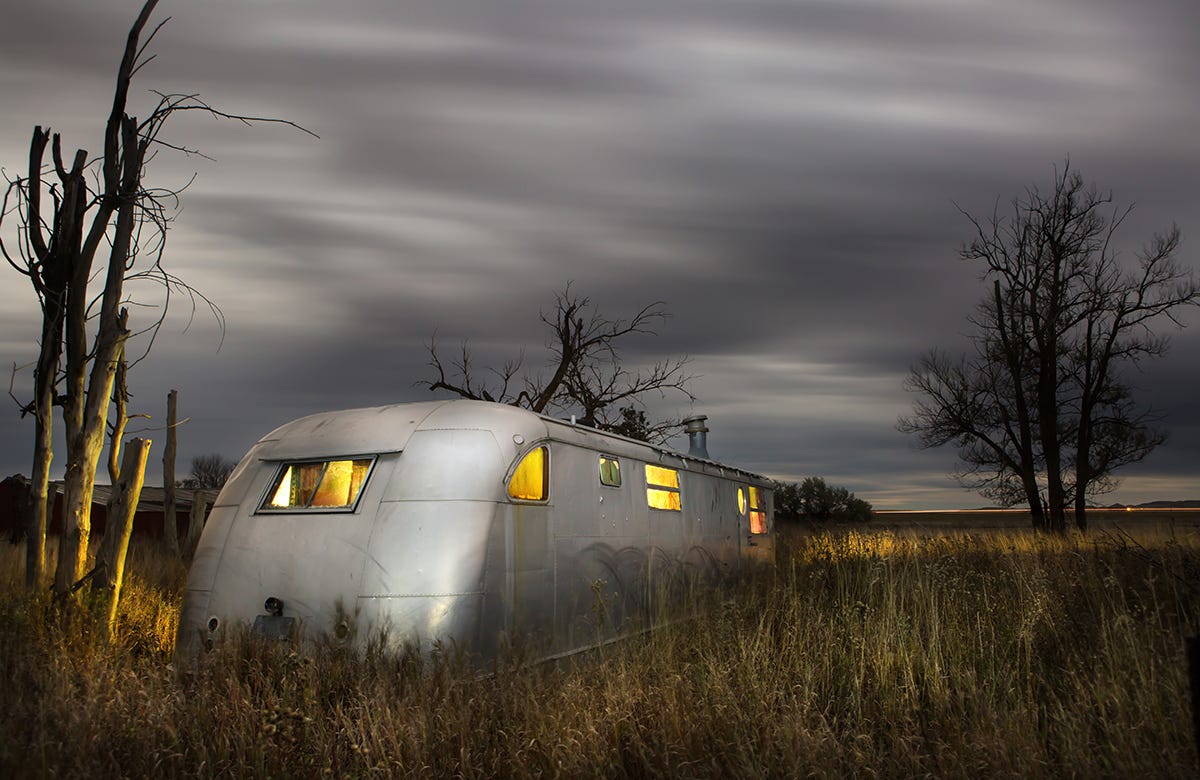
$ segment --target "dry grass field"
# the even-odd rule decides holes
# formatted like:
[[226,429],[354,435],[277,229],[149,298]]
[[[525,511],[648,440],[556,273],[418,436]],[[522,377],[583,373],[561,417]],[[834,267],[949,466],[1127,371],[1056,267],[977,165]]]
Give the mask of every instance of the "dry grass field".
[[916,777],[1195,777],[1197,768],[1182,641],[1200,630],[1200,537],[1192,524],[1149,522],[1058,538],[964,525],[934,529],[930,517],[897,529],[886,516],[872,531],[807,532],[783,529],[777,565],[723,591],[698,595],[696,616],[648,634],[554,664],[529,663],[519,649],[481,672],[449,650],[429,658],[318,647],[306,653],[243,639],[226,643],[184,676],[170,665],[173,635],[185,570],[151,546],[134,549],[119,639],[106,645],[85,619],[61,614],[21,593],[22,549],[0,546],[0,777]]

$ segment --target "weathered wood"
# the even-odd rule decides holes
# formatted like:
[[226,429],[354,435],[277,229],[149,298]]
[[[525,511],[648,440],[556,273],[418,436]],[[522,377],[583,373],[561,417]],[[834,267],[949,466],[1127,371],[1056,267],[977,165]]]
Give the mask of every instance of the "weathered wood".
[[163,474],[164,504],[163,525],[164,539],[170,551],[177,556],[181,553],[178,537],[177,522],[176,472],[175,467],[177,444],[176,440],[177,418],[177,390],[173,389],[169,391],[167,403],[167,418],[166,441],[163,457]]
[[114,497],[110,507],[106,532],[102,540],[92,584],[93,601],[98,611],[105,619],[105,632],[111,637],[115,622],[128,547],[132,532],[134,519],[144,481],[145,468],[152,440],[136,438],[128,442],[122,463],[120,480],[114,487]]
[[192,494],[192,503],[189,518],[187,535],[183,553],[190,559],[194,554],[205,523],[207,512],[207,500],[203,489],[195,489]]
[[116,485],[120,478],[120,452],[121,444],[128,421],[127,404],[129,398],[126,379],[127,373],[127,365],[122,351],[118,364],[113,393],[113,398],[116,416],[109,435],[109,454],[108,461],[109,481],[110,485]]

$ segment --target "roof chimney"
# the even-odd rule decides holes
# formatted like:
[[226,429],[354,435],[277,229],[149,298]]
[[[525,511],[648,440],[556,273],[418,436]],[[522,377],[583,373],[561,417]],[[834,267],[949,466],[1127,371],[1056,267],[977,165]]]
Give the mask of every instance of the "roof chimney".
[[682,420],[689,438],[688,456],[705,459],[711,459],[706,447],[706,435],[709,430],[704,424],[707,419],[707,415],[696,415]]

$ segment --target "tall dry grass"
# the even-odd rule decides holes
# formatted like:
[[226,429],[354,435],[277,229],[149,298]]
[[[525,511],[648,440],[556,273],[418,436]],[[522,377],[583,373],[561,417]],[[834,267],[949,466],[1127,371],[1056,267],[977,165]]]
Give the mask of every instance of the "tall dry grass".
[[353,777],[379,776],[832,777],[854,776],[1191,777],[1196,771],[1182,638],[1197,632],[1200,540],[1163,531],[1126,537],[1111,534],[1050,539],[1021,534],[912,536],[862,533],[795,535],[782,540],[778,567],[704,599],[696,618],[556,664],[526,663],[519,649],[481,674],[448,649],[429,658],[319,647],[305,654],[243,638],[225,643],[182,680],[169,665],[183,571],[153,548],[133,553],[119,640],[108,646],[81,618],[57,616],[44,600],[29,600],[20,592],[20,551],[0,551],[0,776],[192,776]]

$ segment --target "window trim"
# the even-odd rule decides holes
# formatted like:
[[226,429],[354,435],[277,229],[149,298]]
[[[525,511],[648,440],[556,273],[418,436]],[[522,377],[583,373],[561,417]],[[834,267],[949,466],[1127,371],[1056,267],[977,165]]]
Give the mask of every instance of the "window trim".
[[[761,487],[750,485],[748,489],[748,499],[747,516],[749,529],[751,535],[759,536],[769,534],[770,529],[767,517],[765,489]],[[761,521],[761,530],[754,531],[756,514]],[[758,504],[754,503],[757,497]]]
[[[682,512],[682,491],[680,479],[680,469],[670,467],[657,464],[645,463],[643,470],[645,486],[645,498],[648,508],[655,511],[670,512]],[[652,491],[663,494],[673,494],[678,497],[678,507],[662,507],[654,505],[650,499]],[[651,469],[658,469],[673,474],[675,485],[664,484],[660,482],[651,481],[650,473]]]
[[[549,440],[542,440],[535,443],[516,457],[507,469],[503,479],[504,496],[506,500],[513,503],[533,505],[545,505],[549,503],[551,490],[552,453]],[[509,491],[511,482],[521,465],[529,455],[539,448],[545,450],[544,482],[545,490],[545,496],[541,499],[525,499],[512,496]]]
[[[621,473],[620,460],[617,456],[603,453],[599,453],[598,474],[599,484],[603,487],[613,489],[620,489],[623,484],[623,478]],[[605,461],[610,461],[616,465],[616,482],[612,483],[604,480],[604,465]]]
[[[267,483],[255,510],[252,514],[352,514],[357,512],[366,492],[379,459],[380,453],[343,455],[276,460],[272,459],[263,461],[276,464],[272,477]],[[331,507],[325,506],[303,506],[273,507],[269,505],[273,491],[278,490],[278,485],[284,470],[293,466],[317,463],[325,464],[325,468],[322,472],[322,479],[329,463],[340,461],[356,461],[359,460],[371,460],[354,501],[351,505]]]

